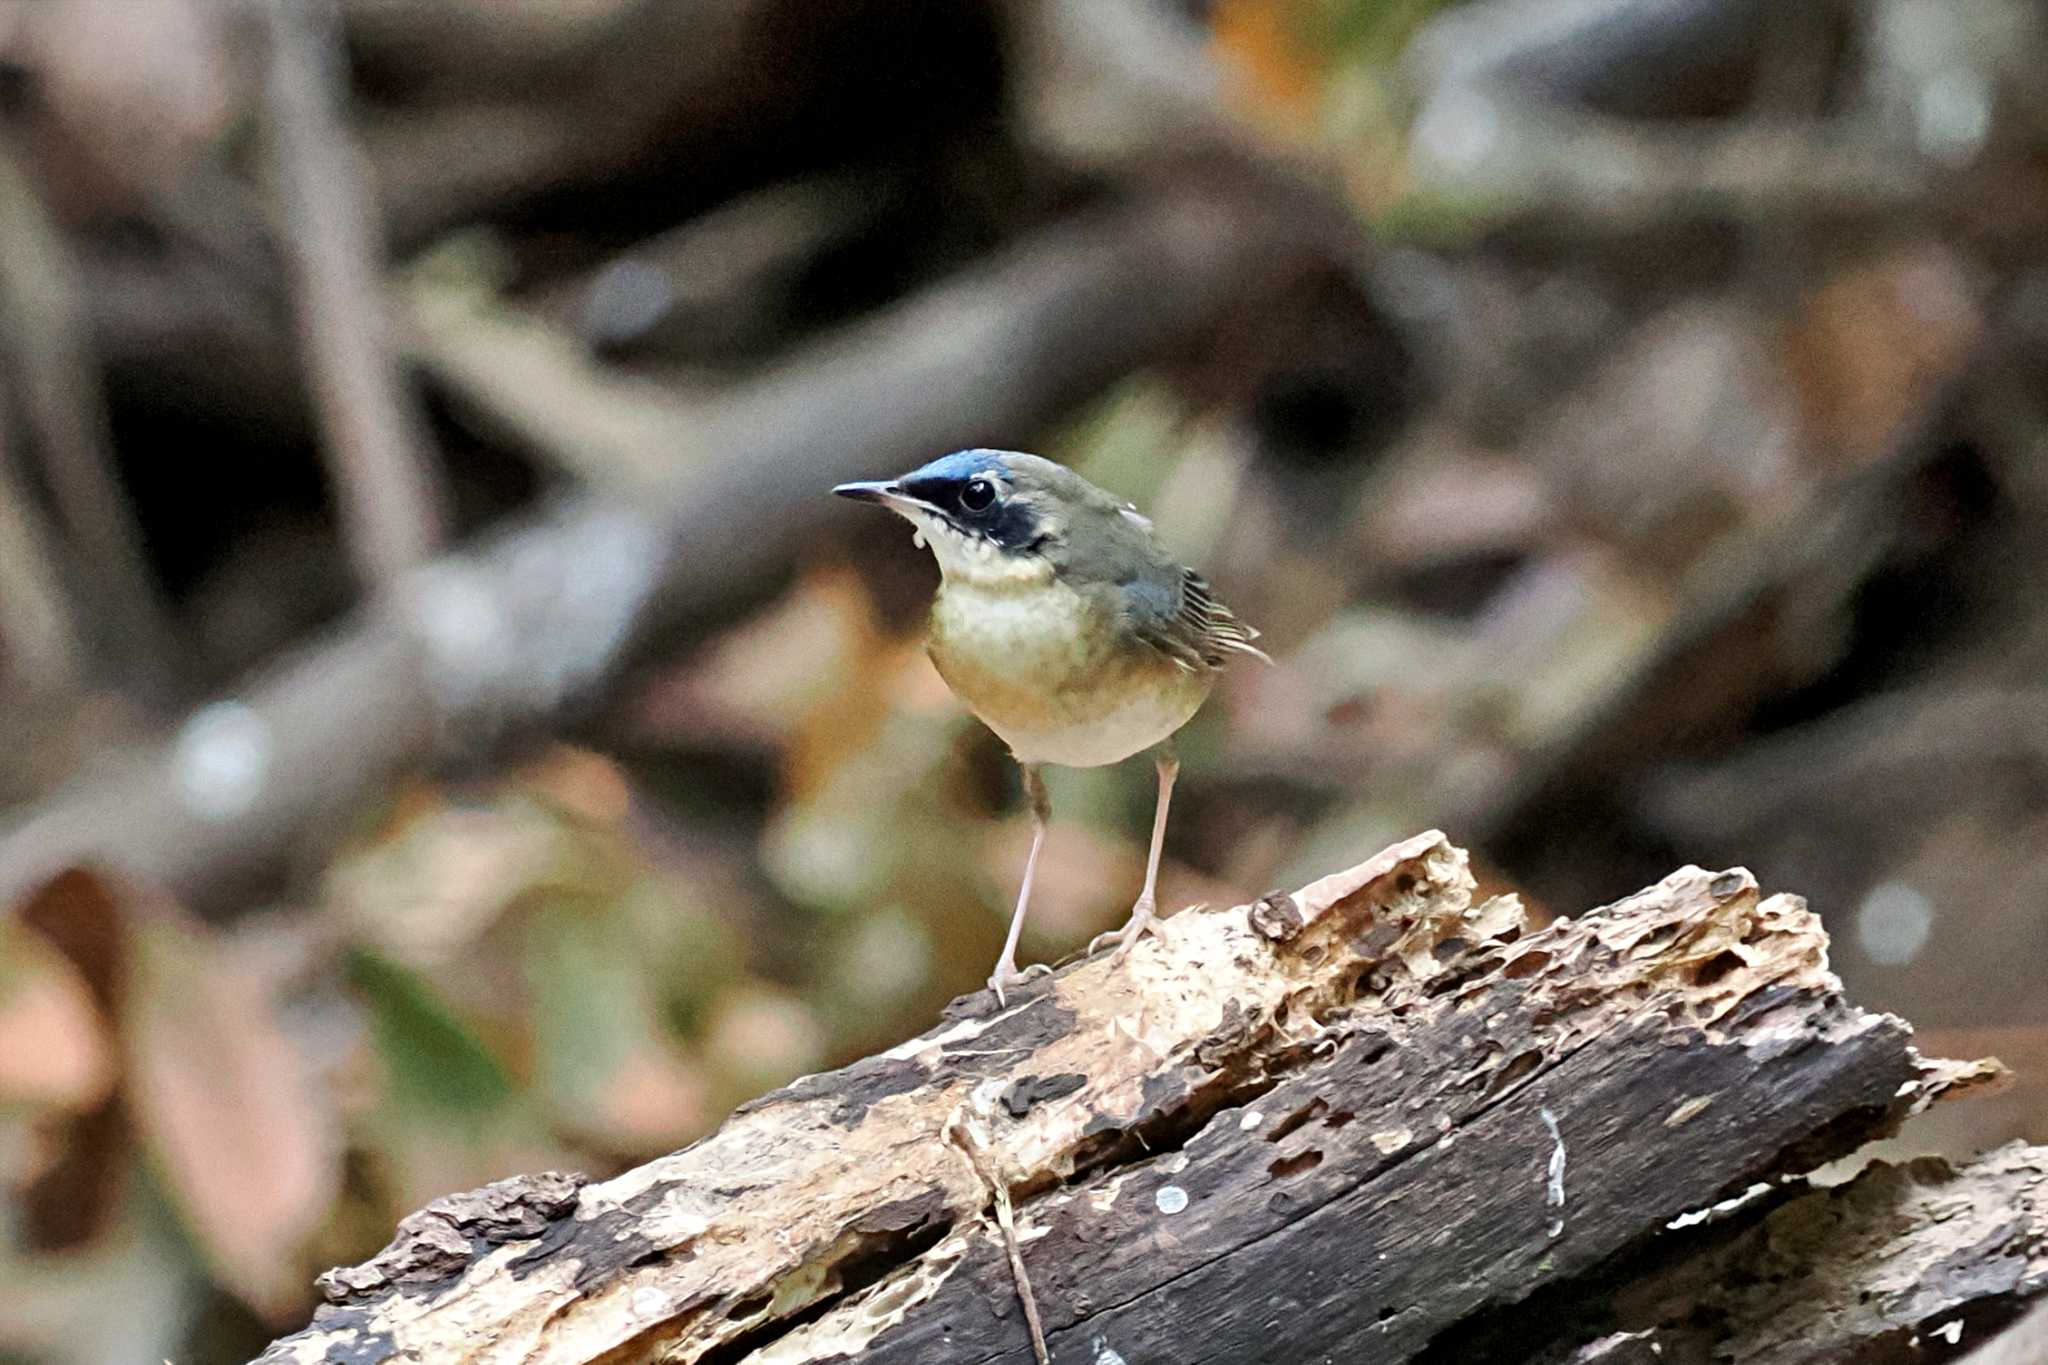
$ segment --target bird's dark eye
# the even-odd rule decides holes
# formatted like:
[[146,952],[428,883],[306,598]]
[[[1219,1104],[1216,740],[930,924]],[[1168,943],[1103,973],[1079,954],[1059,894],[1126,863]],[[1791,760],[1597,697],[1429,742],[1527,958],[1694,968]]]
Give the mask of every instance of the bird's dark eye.
[[992,482],[985,478],[977,477],[968,481],[962,489],[959,496],[961,506],[968,511],[975,512],[983,511],[992,506],[996,499],[996,491]]

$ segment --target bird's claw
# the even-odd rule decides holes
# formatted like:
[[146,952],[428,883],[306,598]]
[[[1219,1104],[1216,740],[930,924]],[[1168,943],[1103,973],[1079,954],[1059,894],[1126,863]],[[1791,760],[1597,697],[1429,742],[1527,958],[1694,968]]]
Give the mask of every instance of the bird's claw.
[[1052,968],[1046,963],[1036,963],[1019,970],[1012,961],[998,964],[997,970],[986,982],[987,987],[996,997],[999,1007],[1007,1007],[1005,992],[1006,987],[1024,984],[1036,976],[1051,974]]
[[1157,932],[1155,906],[1142,900],[1135,907],[1123,927],[1096,935],[1089,943],[1087,953],[1092,956],[1107,943],[1114,942],[1116,947],[1111,961],[1121,961],[1140,938]]

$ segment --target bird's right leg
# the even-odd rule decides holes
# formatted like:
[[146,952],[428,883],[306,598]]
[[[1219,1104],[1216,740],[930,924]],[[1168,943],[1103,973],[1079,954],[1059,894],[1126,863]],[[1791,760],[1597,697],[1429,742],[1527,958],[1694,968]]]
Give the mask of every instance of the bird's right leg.
[[1016,951],[1029,906],[1036,864],[1044,842],[1051,813],[1050,800],[1037,763],[1021,763],[1025,792],[1030,802],[1033,820],[1033,835],[1017,903],[1002,952],[994,972],[987,983],[1001,1004],[1005,1004],[1005,987],[1027,981],[1029,973],[1019,971],[1016,962]]

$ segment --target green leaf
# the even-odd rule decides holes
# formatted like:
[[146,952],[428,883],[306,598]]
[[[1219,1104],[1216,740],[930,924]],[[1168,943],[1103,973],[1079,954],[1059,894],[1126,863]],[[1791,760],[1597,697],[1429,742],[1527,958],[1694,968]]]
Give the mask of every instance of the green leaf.
[[497,1058],[420,976],[391,959],[359,946],[349,952],[348,977],[368,1002],[375,1041],[391,1077],[393,1102],[407,1109],[446,1116],[480,1118],[499,1112],[513,1097],[514,1085]]

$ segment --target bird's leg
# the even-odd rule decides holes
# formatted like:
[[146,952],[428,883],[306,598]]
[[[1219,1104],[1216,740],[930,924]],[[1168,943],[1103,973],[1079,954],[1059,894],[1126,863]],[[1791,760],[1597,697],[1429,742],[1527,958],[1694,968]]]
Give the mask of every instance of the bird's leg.
[[1025,792],[1030,802],[1033,820],[1033,835],[1017,903],[1002,952],[994,972],[987,983],[996,996],[1000,1005],[1005,1004],[1005,988],[1028,979],[1029,972],[1019,972],[1015,955],[1028,909],[1036,864],[1044,842],[1051,813],[1050,800],[1037,764],[1021,763]]
[[1152,833],[1143,888],[1128,920],[1118,935],[1115,957],[1120,958],[1127,954],[1136,941],[1152,927],[1156,910],[1156,881],[1162,854],[1171,796],[1179,765],[1176,751],[1169,740],[1154,750],[1158,779],[1158,792]]

